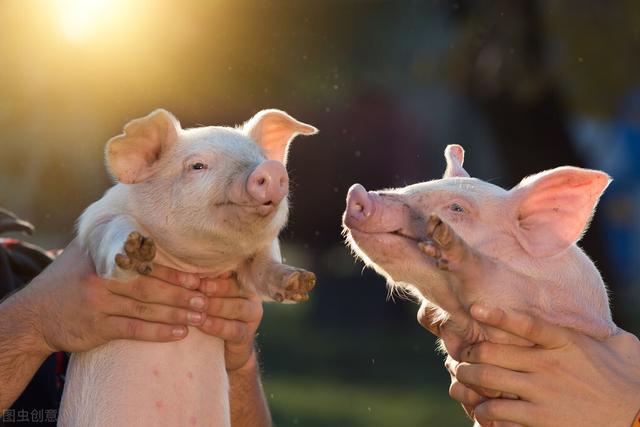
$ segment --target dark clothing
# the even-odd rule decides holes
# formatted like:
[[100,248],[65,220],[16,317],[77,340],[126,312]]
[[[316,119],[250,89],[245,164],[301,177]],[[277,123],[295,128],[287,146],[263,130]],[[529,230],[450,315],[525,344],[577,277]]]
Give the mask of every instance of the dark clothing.
[[[24,391],[11,407],[0,414],[0,426],[11,426],[18,425],[22,426],[50,424],[55,424],[62,391],[62,384],[61,377],[63,373],[66,360],[66,355],[59,353],[51,355],[42,365]],[[25,286],[52,261],[52,257],[39,247],[12,239],[0,239],[0,300]],[[10,231],[20,230],[30,232],[33,228],[27,223],[18,219],[11,213],[0,209],[0,234]]]

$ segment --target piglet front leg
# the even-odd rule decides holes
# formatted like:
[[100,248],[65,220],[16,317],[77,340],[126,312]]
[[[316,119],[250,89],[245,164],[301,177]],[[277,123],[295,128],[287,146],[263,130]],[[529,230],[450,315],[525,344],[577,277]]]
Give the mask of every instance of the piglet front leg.
[[246,277],[239,277],[241,283],[247,283],[251,284],[257,293],[266,301],[274,301],[286,303],[293,303],[305,301],[309,300],[309,293],[314,287],[316,283],[316,274],[303,269],[295,267],[279,262],[279,251],[276,243],[272,249],[263,253],[257,255],[251,260],[247,269],[239,274]]
[[150,238],[144,236],[136,230],[129,233],[123,247],[124,253],[117,253],[114,260],[117,266],[125,270],[137,271],[140,274],[147,275],[151,273],[153,267],[152,262],[155,256],[156,250],[154,241]]
[[109,220],[97,225],[92,224],[88,221],[80,224],[80,238],[88,249],[94,263],[99,276],[105,278],[126,281],[133,279],[138,274],[146,275],[151,273],[153,266],[152,262],[156,254],[156,247],[154,241],[150,238],[145,236],[140,226],[129,217],[124,215],[114,217]]
[[448,281],[463,281],[480,277],[485,277],[489,269],[487,268],[485,259],[472,248],[459,236],[455,232],[447,223],[443,221],[436,215],[431,215],[427,221],[426,226],[426,231],[427,239],[418,243],[420,250],[433,260],[438,268],[443,271],[447,272],[446,277]]
[[265,274],[266,282],[265,280],[266,290],[262,294],[278,302],[301,302],[309,300],[309,293],[314,287],[316,283],[316,274],[299,268],[275,262],[268,266]]

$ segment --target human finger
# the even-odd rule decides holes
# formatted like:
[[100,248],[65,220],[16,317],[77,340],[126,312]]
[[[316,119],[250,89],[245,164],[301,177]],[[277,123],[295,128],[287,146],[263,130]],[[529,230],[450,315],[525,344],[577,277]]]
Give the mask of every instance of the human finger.
[[481,425],[503,425],[497,422],[509,422],[519,424],[523,426],[530,426],[532,420],[536,420],[535,407],[532,403],[520,400],[508,399],[490,399],[476,406],[474,413],[475,417]]
[[525,347],[517,345],[497,344],[489,342],[482,342],[468,346],[460,352],[460,361],[465,362],[479,364],[488,364],[511,370],[523,372],[533,372],[543,354],[544,350],[539,348]]
[[160,304],[147,303],[113,294],[107,301],[108,306],[105,310],[105,314],[133,318],[153,322],[158,322],[168,324],[198,326],[202,324],[207,316],[204,313]]
[[202,279],[196,274],[183,272],[158,264],[154,264],[152,271],[149,276],[165,281],[165,282],[184,287],[188,289],[196,289],[200,286]]
[[103,322],[106,340],[121,339],[127,339],[144,341],[163,342],[174,341],[182,339],[188,334],[188,328],[181,325],[172,325],[152,322],[120,316],[107,316]]
[[527,399],[529,390],[531,387],[530,383],[531,379],[526,377],[527,374],[509,370],[490,365],[476,364],[471,364],[463,362],[457,366],[456,373],[457,380],[469,387],[473,387],[477,389],[488,389],[492,392],[510,393]]
[[486,398],[475,392],[475,391],[461,383],[457,379],[453,379],[449,388],[449,396],[454,400],[462,404],[466,412],[471,416],[473,416],[473,411],[477,405],[483,402]]
[[209,297],[241,297],[249,295],[249,293],[243,290],[240,286],[235,276],[224,278],[205,278],[200,285],[199,290]]
[[235,320],[231,320],[208,316],[204,322],[199,328],[201,330],[207,334],[235,343],[244,341],[249,335],[247,323]]
[[143,302],[167,305],[175,307],[186,308],[197,311],[205,311],[208,304],[208,299],[200,292],[179,287],[149,276],[140,276],[130,282],[109,281],[107,288],[114,294],[135,299]]
[[258,321],[262,318],[263,310],[261,302],[245,298],[209,298],[209,303],[206,311],[207,315],[232,320],[238,320],[244,322],[251,322]]
[[570,336],[568,331],[561,327],[552,324],[544,320],[524,313],[512,311],[506,311],[499,308],[490,308],[476,304],[471,307],[470,311],[472,316],[477,320],[483,323],[513,334],[546,348],[558,348],[567,345],[570,341]]

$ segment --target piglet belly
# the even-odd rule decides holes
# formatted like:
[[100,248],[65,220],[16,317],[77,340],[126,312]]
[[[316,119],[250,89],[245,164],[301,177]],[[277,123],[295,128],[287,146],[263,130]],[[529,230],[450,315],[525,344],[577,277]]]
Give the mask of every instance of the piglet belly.
[[191,327],[188,335],[183,341],[170,343],[151,343],[120,340],[112,342],[86,353],[80,353],[73,356],[68,370],[59,422],[60,426],[186,426],[230,427],[228,380],[224,364],[224,341],[206,335]]

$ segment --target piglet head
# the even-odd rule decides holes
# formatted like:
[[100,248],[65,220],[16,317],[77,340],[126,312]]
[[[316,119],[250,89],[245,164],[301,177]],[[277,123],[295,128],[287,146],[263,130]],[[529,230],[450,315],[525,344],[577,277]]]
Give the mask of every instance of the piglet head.
[[[518,289],[510,283],[494,283],[492,289],[484,288],[451,289],[452,282],[432,258],[419,250],[419,243],[429,239],[427,230],[429,219],[434,215],[449,226],[472,250],[519,274],[536,277],[538,281],[556,285],[560,277],[568,283],[585,283],[600,300],[591,302],[600,307],[604,318],[608,309],[602,281],[597,271],[575,244],[585,231],[599,199],[610,181],[608,175],[603,172],[572,167],[561,167],[528,177],[510,191],[469,176],[463,167],[464,152],[461,146],[453,145],[445,149],[446,170],[443,178],[401,188],[378,191],[367,191],[358,183],[349,190],[343,222],[347,242],[358,257],[388,279],[389,283],[413,290],[420,297],[449,312],[467,307],[473,302],[485,299],[492,302],[502,299],[506,301],[533,300],[533,292],[544,292],[538,289]],[[579,277],[563,277],[565,271],[574,271]],[[479,279],[473,282],[479,286],[489,282]]]
[[107,143],[106,154],[108,168],[118,182],[130,186],[132,209],[158,241],[164,236],[187,236],[192,240],[197,237],[212,242],[248,242],[251,247],[274,238],[286,222],[288,207],[289,178],[285,166],[290,143],[297,134],[309,135],[317,132],[316,128],[298,121],[282,111],[270,109],[259,112],[244,125],[236,128],[215,126],[182,129],[177,119],[168,111],[160,109],[127,124],[122,135],[113,138]]

